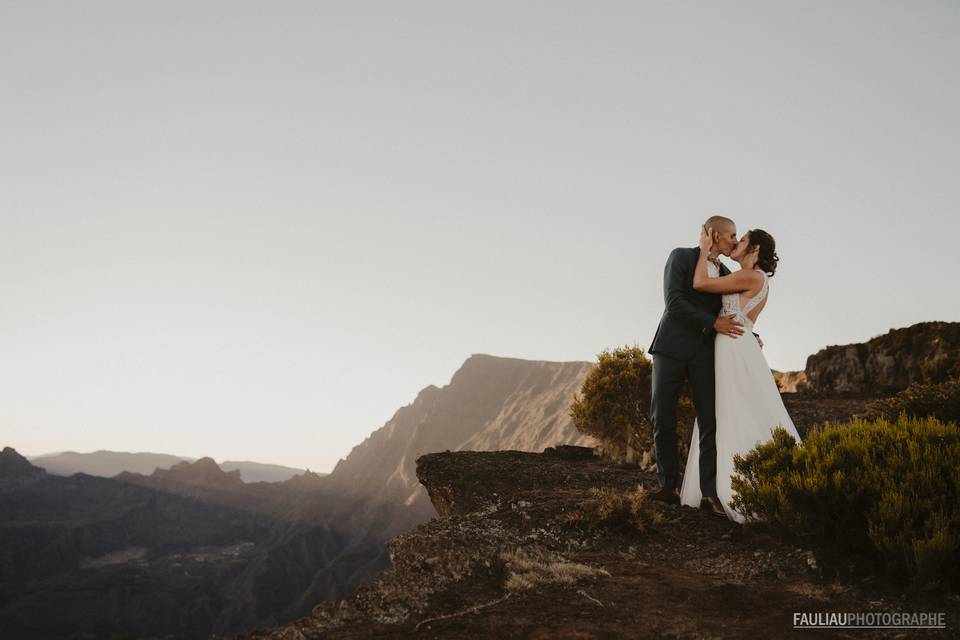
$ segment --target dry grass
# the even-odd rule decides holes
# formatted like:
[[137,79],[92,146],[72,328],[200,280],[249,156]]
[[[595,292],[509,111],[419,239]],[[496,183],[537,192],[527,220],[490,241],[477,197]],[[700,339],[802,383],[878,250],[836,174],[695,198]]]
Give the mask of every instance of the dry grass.
[[[591,528],[604,527],[620,527],[645,532],[662,522],[663,517],[655,503],[649,499],[648,490],[640,483],[632,490],[620,490],[608,487],[590,488],[591,497],[580,503],[583,511],[579,520]],[[568,516],[569,521],[575,519]]]
[[508,591],[514,591],[534,588],[538,585],[553,583],[573,584],[580,579],[602,575],[609,576],[609,571],[580,563],[570,562],[560,558],[548,555],[534,556],[520,547],[512,551],[501,553],[501,558],[506,561],[511,571],[510,575],[506,582],[505,586]]

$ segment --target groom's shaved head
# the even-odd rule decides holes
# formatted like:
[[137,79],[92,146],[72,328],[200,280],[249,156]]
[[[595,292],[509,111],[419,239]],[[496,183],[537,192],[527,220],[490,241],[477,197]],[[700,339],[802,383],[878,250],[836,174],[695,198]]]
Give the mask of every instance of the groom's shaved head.
[[705,229],[711,229],[713,234],[714,248],[710,251],[713,253],[718,253],[729,257],[737,244],[736,230],[736,226],[732,219],[722,216],[716,215],[708,218],[704,225]]
[[714,215],[707,219],[703,226],[709,229],[711,228],[716,231],[730,230],[735,229],[735,223],[730,219],[724,216]]

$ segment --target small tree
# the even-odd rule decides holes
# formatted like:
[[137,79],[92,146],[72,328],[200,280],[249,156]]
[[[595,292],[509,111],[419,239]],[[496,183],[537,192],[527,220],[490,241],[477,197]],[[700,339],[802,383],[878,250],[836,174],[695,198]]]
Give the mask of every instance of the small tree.
[[[655,458],[650,414],[652,374],[652,363],[637,345],[602,351],[598,356],[598,361],[585,377],[579,395],[575,394],[569,414],[578,430],[599,440],[606,454],[630,464],[639,464],[645,468],[652,468]],[[691,435],[694,413],[686,387],[678,407],[678,439],[681,455],[685,458]]]

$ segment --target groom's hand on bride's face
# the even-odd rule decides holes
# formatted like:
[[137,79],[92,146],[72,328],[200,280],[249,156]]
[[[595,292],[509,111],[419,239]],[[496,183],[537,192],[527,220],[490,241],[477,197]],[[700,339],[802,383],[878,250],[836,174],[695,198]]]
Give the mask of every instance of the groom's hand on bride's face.
[[734,338],[738,337],[743,334],[742,323],[733,315],[721,316],[716,319],[714,325],[716,332]]

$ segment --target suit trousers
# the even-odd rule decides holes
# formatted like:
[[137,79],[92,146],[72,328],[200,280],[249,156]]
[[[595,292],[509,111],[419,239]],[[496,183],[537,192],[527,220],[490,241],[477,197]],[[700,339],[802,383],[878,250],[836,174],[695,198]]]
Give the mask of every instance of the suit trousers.
[[655,445],[658,481],[662,489],[679,488],[679,471],[677,425],[677,407],[684,381],[689,380],[699,431],[699,472],[702,497],[716,496],[716,432],[714,340],[706,340],[689,360],[681,360],[660,354],[653,354],[652,372],[651,418]]

